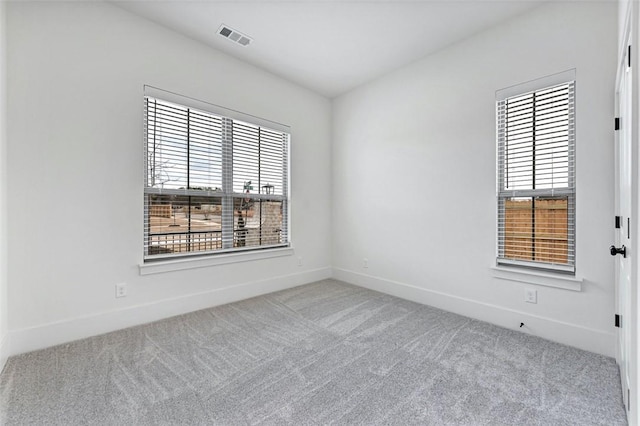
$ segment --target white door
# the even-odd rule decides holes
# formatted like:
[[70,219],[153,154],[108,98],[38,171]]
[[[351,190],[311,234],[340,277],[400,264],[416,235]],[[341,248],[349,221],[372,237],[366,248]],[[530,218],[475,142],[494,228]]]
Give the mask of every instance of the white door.
[[611,247],[611,254],[616,256],[616,275],[617,313],[619,317],[619,326],[617,336],[617,358],[620,368],[624,405],[629,408],[629,391],[630,387],[629,372],[632,324],[631,317],[631,273],[633,253],[629,253],[631,233],[631,225],[639,222],[631,220],[632,184],[632,75],[628,56],[630,51],[626,48],[627,56],[622,63],[619,75],[617,91],[619,116],[619,128],[616,140],[616,204],[617,226],[615,239],[616,245]]

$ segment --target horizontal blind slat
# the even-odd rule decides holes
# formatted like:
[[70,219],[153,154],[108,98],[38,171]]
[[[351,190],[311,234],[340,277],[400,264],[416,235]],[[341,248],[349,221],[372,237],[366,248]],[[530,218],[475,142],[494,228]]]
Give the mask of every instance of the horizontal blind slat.
[[[218,116],[146,96],[144,109],[145,151],[145,231],[144,235],[145,259],[190,255],[196,253],[225,252],[265,247],[278,247],[288,244],[287,185],[287,137],[281,132],[234,120],[228,120]],[[229,158],[231,170],[229,193],[222,191],[222,171],[224,158]],[[231,225],[231,246],[223,246],[223,223]],[[230,200],[231,214],[223,213],[224,200]],[[233,145],[226,155],[223,151],[225,137]],[[246,176],[252,181],[253,189],[245,193]]]
[[573,265],[575,248],[575,229],[574,225],[575,201],[573,184],[575,174],[573,148],[574,126],[573,83],[564,84],[509,98],[497,102],[498,180],[498,258],[523,260],[534,262]]

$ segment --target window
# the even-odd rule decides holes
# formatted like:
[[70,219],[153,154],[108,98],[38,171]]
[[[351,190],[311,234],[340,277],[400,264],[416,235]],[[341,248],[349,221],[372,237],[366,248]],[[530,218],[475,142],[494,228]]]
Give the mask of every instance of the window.
[[200,109],[147,95],[144,99],[144,143],[145,169],[144,202],[144,260],[181,256],[198,255],[288,246],[288,155],[289,133],[212,112],[204,108]]
[[497,264],[515,265],[575,273],[575,144],[574,81],[567,81],[514,94],[511,87],[507,96],[498,92],[497,107],[497,141],[498,145],[497,192],[498,211]]

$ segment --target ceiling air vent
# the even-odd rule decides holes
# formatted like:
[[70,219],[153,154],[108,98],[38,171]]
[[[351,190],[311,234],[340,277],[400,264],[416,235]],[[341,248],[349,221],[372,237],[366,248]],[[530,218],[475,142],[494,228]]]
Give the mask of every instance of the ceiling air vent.
[[223,24],[218,30],[218,34],[226,38],[243,46],[247,46],[253,41],[250,37],[243,34]]

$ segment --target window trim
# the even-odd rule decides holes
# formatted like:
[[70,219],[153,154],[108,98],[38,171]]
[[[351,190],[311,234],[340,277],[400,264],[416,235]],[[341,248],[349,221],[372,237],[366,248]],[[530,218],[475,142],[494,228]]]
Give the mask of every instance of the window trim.
[[149,85],[144,85],[143,90],[144,96],[156,98],[188,107],[204,111],[227,118],[242,121],[259,126],[286,133],[291,133],[291,127],[285,124],[259,117],[198,99],[162,89]]
[[199,268],[223,265],[228,264],[290,256],[294,254],[295,250],[291,244],[290,246],[249,249],[236,252],[210,253],[202,253],[197,256],[191,256],[167,258],[138,263],[139,275],[147,275]]
[[577,276],[566,274],[559,274],[552,271],[547,271],[536,268],[515,268],[504,265],[491,266],[492,276],[498,279],[509,281],[568,290],[577,292],[581,292],[584,279]]
[[[251,194],[251,199],[269,201],[278,200],[284,203],[283,220],[286,242],[264,246],[232,247],[208,251],[185,252],[168,255],[146,255],[146,231],[144,231],[142,261],[139,266],[141,275],[169,270],[189,269],[195,267],[241,262],[247,260],[276,257],[293,254],[291,239],[291,218],[290,153],[291,126],[245,113],[148,85],[143,85],[143,99],[146,104],[146,98],[153,98],[178,105],[185,108],[198,110],[217,116],[231,125],[235,122],[245,123],[253,126],[265,128],[286,135],[286,169],[282,195],[272,194]],[[145,153],[143,172],[144,176],[143,199],[149,194],[168,195],[195,196],[190,189],[170,189],[147,187],[148,163],[146,156],[147,144],[146,123],[143,131],[145,135],[143,144]],[[197,196],[212,196],[231,199],[242,198],[241,194],[233,192],[233,166],[223,164],[223,174],[229,174],[226,179],[227,187],[223,194],[209,191],[198,192]],[[143,223],[146,223],[147,206],[145,202]],[[205,261],[208,259],[219,259],[215,261]]]
[[[569,177],[569,188],[552,189],[516,190],[501,190],[500,173],[501,168],[500,159],[500,128],[498,107],[501,101],[554,86],[572,82],[575,90],[576,70],[572,69],[566,71],[515,85],[496,91],[496,216],[496,247],[495,264],[497,268],[502,268],[526,271],[556,274],[570,277],[576,275],[576,254],[577,250],[576,237],[576,200],[577,188],[576,181],[575,156],[576,148],[575,144],[576,134],[575,109],[575,91],[573,97],[574,105],[573,132],[569,139],[569,148],[573,154],[573,171]],[[507,193],[511,193],[511,197],[524,196],[567,196],[569,205],[573,204],[573,212],[568,219],[569,223],[573,225],[573,231],[569,233],[569,238],[573,237],[573,260],[572,264],[565,265],[547,262],[541,262],[511,259],[500,257],[501,248],[500,243],[500,207],[501,201],[507,198]]]

